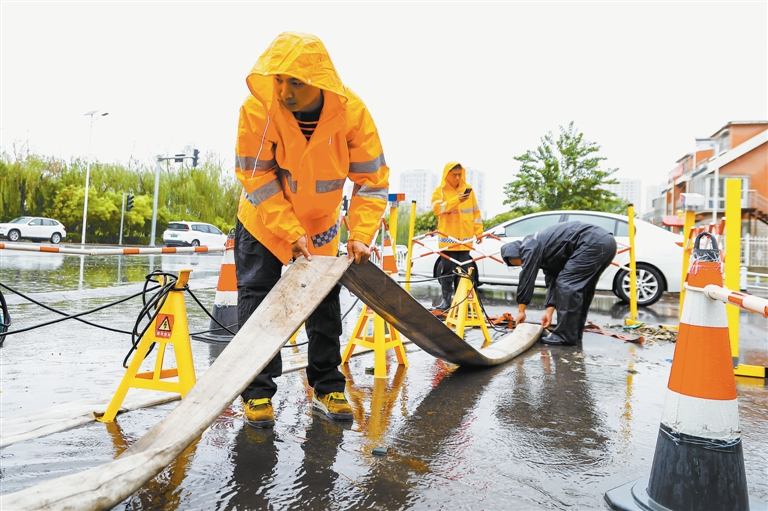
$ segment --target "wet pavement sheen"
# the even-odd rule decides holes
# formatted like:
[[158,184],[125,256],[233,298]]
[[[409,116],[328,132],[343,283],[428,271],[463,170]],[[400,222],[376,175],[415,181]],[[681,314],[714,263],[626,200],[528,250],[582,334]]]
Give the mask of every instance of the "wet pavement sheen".
[[[461,509],[466,510],[607,509],[602,497],[606,491],[650,472],[675,344],[651,341],[642,346],[587,332],[582,347],[546,347],[539,343],[510,363],[487,369],[459,368],[436,359],[407,343],[408,368],[399,366],[393,352],[388,352],[387,378],[375,378],[365,370],[373,366],[373,354],[356,355],[343,369],[348,379],[347,393],[356,415],[352,424],[335,423],[311,412],[311,392],[303,370],[282,375],[275,400],[276,424],[274,430],[258,430],[245,425],[238,399],[169,467],[114,509],[169,510]],[[2,418],[88,397],[111,397],[125,372],[121,364],[130,346],[130,336],[68,321],[7,337],[2,348]],[[192,267],[191,288],[204,305],[212,306],[222,256],[215,254],[105,257],[86,257],[0,251],[0,282],[70,314],[110,303],[142,289],[144,275],[155,269],[174,272]],[[116,457],[171,411],[178,401],[119,415],[113,424],[93,423],[0,449],[2,495],[48,480],[104,464]],[[768,395],[761,380],[738,378],[739,409],[750,496],[768,509]],[[761,365],[768,363],[768,319],[742,312],[741,319],[741,363]],[[90,321],[126,332],[132,328],[141,305],[140,297],[86,317]],[[15,330],[59,317],[5,291]],[[610,294],[597,294],[589,318],[601,326],[622,323],[629,309]],[[483,286],[480,297],[490,316],[516,311],[513,287]],[[677,296],[666,296],[659,304],[641,310],[638,318],[651,324],[677,324]],[[198,377],[214,361],[224,346],[191,341]],[[348,311],[341,342],[346,343],[361,312],[361,303],[343,289],[342,313]],[[439,299],[439,287],[432,283],[413,284],[411,291],[427,307]],[[186,298],[191,332],[207,330],[209,320],[190,298]],[[529,321],[541,319],[543,294],[536,293],[538,301],[530,307]],[[477,328],[468,332],[467,339],[479,348],[483,338]],[[375,448],[387,448],[386,455],[372,454]],[[288,347],[285,354],[305,348]],[[306,340],[302,329],[298,341]]]

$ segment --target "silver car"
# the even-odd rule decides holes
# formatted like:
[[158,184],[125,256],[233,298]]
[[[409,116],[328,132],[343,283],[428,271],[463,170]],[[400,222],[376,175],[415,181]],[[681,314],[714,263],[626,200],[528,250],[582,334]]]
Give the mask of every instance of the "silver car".
[[38,241],[49,241],[54,244],[60,243],[66,236],[66,227],[58,221],[53,219],[42,217],[35,217],[23,216],[6,223],[0,223],[0,238],[6,238],[10,241],[15,242],[21,239],[28,239]]
[[[637,273],[637,289],[638,305],[651,305],[660,299],[665,291],[676,293],[680,291],[682,266],[682,236],[670,232],[641,220],[634,219]],[[522,216],[500,224],[485,232],[500,238],[485,237],[481,245],[476,244],[472,256],[479,257],[483,254],[500,259],[499,251],[503,244],[521,239],[546,227],[565,221],[579,221],[600,226],[613,233],[617,241],[618,253],[613,262],[623,266],[629,267],[629,252],[621,249],[629,246],[628,216],[624,215],[589,211],[551,211]],[[480,283],[517,285],[520,267],[510,267],[489,257],[476,261]],[[425,245],[413,244],[412,274],[436,277],[439,257],[435,254],[418,257],[438,248],[436,235],[419,240]],[[629,291],[630,285],[628,272],[612,264],[602,275],[597,286],[597,290],[612,291],[621,301],[629,301]],[[544,275],[540,271],[536,282],[537,286],[544,287]]]

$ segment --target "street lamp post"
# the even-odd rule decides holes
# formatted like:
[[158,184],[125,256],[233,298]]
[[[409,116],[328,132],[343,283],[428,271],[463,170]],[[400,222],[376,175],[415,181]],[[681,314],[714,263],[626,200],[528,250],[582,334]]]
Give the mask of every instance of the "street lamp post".
[[[91,151],[92,129],[95,114],[99,112],[97,109],[83,114],[90,117],[89,140],[87,166],[85,186],[84,208],[83,217],[82,235],[81,240],[81,245],[85,245],[88,200],[90,169]],[[100,114],[99,118],[108,115],[108,111]]]

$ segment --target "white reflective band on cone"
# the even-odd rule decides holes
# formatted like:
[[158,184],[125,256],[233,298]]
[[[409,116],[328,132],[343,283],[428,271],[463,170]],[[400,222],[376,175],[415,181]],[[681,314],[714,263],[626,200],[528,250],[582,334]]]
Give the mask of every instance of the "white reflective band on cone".
[[715,400],[705,399],[683,395],[668,389],[663,412],[661,422],[676,432],[698,437],[725,440],[732,440],[742,437],[739,429],[738,406],[737,400]]

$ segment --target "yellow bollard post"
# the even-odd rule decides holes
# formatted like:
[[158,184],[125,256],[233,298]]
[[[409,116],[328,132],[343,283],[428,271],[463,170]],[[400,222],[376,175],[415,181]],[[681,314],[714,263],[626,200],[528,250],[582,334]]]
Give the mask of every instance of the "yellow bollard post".
[[[741,229],[741,179],[728,178],[726,182],[726,198],[725,211],[726,229],[724,268],[724,287],[734,291],[740,291],[739,278],[741,251],[740,243]],[[728,323],[730,343],[733,362],[735,369],[739,364],[739,333],[740,307],[727,303],[726,308]]]
[[409,225],[408,244],[408,253],[406,261],[406,275],[405,290],[410,293],[411,267],[412,259],[413,239],[415,232],[416,206],[416,201],[412,201],[411,206]]
[[633,204],[629,204],[628,209],[628,222],[630,249],[630,318],[633,324],[636,322],[637,314],[637,272],[636,261],[635,240],[634,217],[634,208]]
[[[741,210],[742,180],[737,178],[727,178],[726,183],[726,202],[725,215],[726,223],[724,275],[724,287],[734,291],[740,291],[739,279],[741,252],[741,224],[742,214]],[[766,368],[762,366],[739,364],[739,337],[740,307],[732,304],[727,304],[726,309],[732,358],[735,375],[759,378],[766,378]]]
[[685,295],[685,282],[687,277],[690,264],[691,249],[693,241],[692,239],[691,232],[695,223],[695,211],[691,210],[686,210],[685,215],[683,235],[683,249],[682,254],[683,260],[682,264],[681,289],[679,297],[679,317],[681,317]]
[[389,233],[390,237],[392,241],[393,250],[396,258],[398,252],[396,251],[397,245],[397,239],[398,217],[398,202],[390,202],[391,206],[390,208]]
[[[399,365],[408,366],[405,350],[399,333],[380,316],[375,313],[371,308],[365,306],[342,355],[342,363],[347,363],[350,359],[356,346],[366,347],[374,351],[374,377],[386,377],[386,350],[394,349]],[[373,334],[368,336],[369,326],[372,326]]]
[[[140,340],[132,359],[119,386],[103,416],[97,419],[103,422],[112,422],[117,414],[129,388],[138,388],[179,393],[183,399],[196,382],[183,290],[189,280],[190,269],[179,270],[177,281],[154,319]],[[154,371],[139,373],[140,366],[154,344],[158,344]],[[163,369],[165,350],[168,344],[172,345],[177,367],[169,369]],[[177,381],[167,381],[168,378],[178,378]]]
[[465,327],[479,326],[483,332],[484,338],[484,346],[491,343],[491,337],[486,325],[486,321],[476,297],[474,288],[472,283],[471,274],[474,269],[470,268],[467,274],[470,278],[459,278],[459,284],[444,324],[450,328],[455,328],[455,332],[459,337],[464,338]]

